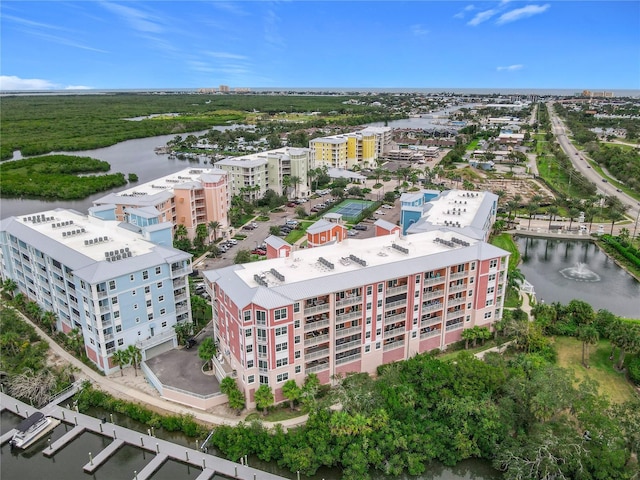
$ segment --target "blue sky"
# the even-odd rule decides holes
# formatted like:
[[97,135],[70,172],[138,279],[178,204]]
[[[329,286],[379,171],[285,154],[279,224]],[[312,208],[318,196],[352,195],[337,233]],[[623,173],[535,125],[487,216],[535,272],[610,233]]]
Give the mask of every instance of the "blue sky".
[[469,88],[501,88],[640,89],[640,2],[636,1],[468,1],[237,1],[21,1],[3,0],[0,9],[0,90],[66,89],[81,88],[110,89],[187,88],[216,87],[223,84],[233,87],[276,87]]

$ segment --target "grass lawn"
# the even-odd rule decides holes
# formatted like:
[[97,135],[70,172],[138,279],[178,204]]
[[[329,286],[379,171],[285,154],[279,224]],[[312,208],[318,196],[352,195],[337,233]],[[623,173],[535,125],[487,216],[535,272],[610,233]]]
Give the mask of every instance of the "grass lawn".
[[609,340],[601,340],[597,346],[591,345],[590,350],[589,370],[582,367],[582,343],[577,339],[570,337],[555,337],[555,343],[558,353],[558,364],[562,367],[573,371],[579,380],[590,378],[596,380],[599,385],[599,392],[608,397],[613,403],[621,403],[636,397],[633,387],[626,379],[624,374],[616,371],[613,366],[613,362],[608,359],[611,352],[611,346]]
[[[480,345],[480,342],[478,342],[478,346],[474,348],[470,348],[467,350],[463,349],[454,351],[449,353],[445,353],[437,356],[436,358],[442,361],[446,361],[454,359],[462,352],[468,352],[473,355],[482,351],[487,350],[496,346],[495,340],[491,339],[486,341],[484,346]],[[472,345],[472,342],[469,343]]]
[[295,229],[297,230],[292,230],[286,237],[285,239],[288,243],[293,244],[298,240],[304,236],[306,235],[306,231],[302,230],[299,230]]

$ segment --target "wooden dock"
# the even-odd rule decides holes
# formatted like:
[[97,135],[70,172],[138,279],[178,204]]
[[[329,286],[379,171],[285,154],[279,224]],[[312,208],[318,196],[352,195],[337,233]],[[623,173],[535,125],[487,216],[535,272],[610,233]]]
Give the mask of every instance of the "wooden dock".
[[[61,420],[74,427],[42,452],[47,456],[51,456],[85,432],[91,432],[112,438],[113,442],[100,452],[92,452],[97,454],[93,457],[89,457],[90,452],[86,452],[88,463],[82,467],[85,472],[92,473],[108,460],[118,449],[127,444],[155,454],[149,463],[139,472],[131,472],[131,477],[135,480],[146,480],[161,467],[164,462],[170,459],[188,464],[203,471],[197,480],[207,480],[216,475],[238,480],[283,480],[283,477],[208,454],[191,448],[185,447],[113,424],[57,405],[52,403],[40,410],[44,414]],[[0,407],[24,417],[29,410],[33,414],[34,408],[0,392]],[[2,436],[3,441],[6,437],[9,441],[13,431]]]

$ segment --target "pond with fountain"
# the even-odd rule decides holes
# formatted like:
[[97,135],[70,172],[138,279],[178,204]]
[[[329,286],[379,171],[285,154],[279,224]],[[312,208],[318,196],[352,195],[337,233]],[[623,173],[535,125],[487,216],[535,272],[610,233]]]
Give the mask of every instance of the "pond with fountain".
[[519,268],[529,283],[533,284],[538,301],[567,303],[574,299],[584,300],[592,305],[595,310],[606,309],[617,315],[630,318],[640,318],[640,283],[598,248],[596,244],[589,240],[566,240],[562,239],[529,237],[520,236],[515,239],[522,256],[522,262]]

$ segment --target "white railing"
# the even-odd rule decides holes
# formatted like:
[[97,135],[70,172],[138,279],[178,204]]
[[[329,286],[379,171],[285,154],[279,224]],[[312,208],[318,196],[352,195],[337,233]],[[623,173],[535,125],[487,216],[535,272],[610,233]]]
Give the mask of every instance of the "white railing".
[[304,308],[304,314],[307,316],[311,314],[313,314],[323,312],[329,310],[330,306],[330,303],[326,303],[314,306]]
[[338,359],[337,358],[335,362],[337,366],[338,365],[346,363],[351,363],[349,362],[355,361],[361,358],[361,353],[357,353],[359,354],[356,354],[345,357]]
[[330,337],[329,334],[322,334],[324,335],[319,335],[315,337],[307,339],[305,339],[304,344],[305,346],[309,346],[318,344],[329,340]]
[[469,272],[463,271],[465,272],[458,272],[450,274],[449,278],[450,280],[454,280],[463,278],[467,277],[468,273]]
[[459,317],[461,318],[464,314],[464,310],[457,310],[459,311],[450,312],[446,314],[446,319],[449,320],[455,319]]
[[467,286],[468,285],[463,284],[461,285],[457,285],[450,287],[449,288],[449,293],[455,293],[457,292],[466,290]]
[[353,327],[341,329],[336,330],[335,335],[336,338],[342,338],[346,336],[361,332],[363,327],[359,326],[355,326],[357,327]]
[[398,348],[403,347],[404,347],[404,341],[397,341],[395,342],[389,343],[383,346],[383,351],[387,351]]
[[384,322],[385,325],[399,321],[402,321],[407,320],[407,314],[405,311],[404,313],[398,314],[393,315],[385,317]]
[[348,297],[336,302],[335,306],[338,308],[344,306],[353,305],[351,304],[361,303],[363,298],[362,296],[355,296],[353,297]]
[[437,329],[427,332],[421,334],[420,337],[421,341],[423,339],[430,338],[435,336],[439,336],[441,334],[441,330],[440,329]]
[[327,320],[321,320],[308,323],[307,322],[304,326],[304,331],[307,332],[315,330],[321,328],[329,326],[330,322],[329,319],[325,319]]
[[401,326],[403,327],[394,328],[384,332],[384,336],[385,338],[389,338],[404,333],[406,330],[405,326]]
[[438,317],[433,317],[427,318],[422,320],[420,324],[421,327],[429,326],[434,324],[439,323],[442,321],[442,316],[436,316]]
[[329,354],[329,348],[325,348],[309,353],[305,353],[304,358],[306,361],[310,361],[316,359],[324,357],[327,357]]
[[354,311],[356,312],[352,312],[341,314],[336,315],[336,323],[344,322],[350,320],[350,319],[361,318],[363,314],[363,311]]
[[313,373],[329,369],[329,363],[324,363],[326,364],[321,364],[310,367],[305,368],[305,373]]
[[438,310],[443,308],[443,304],[439,302],[440,303],[437,303],[429,305],[425,305],[423,304],[422,308],[422,312],[428,312]]
[[340,352],[346,350],[347,350],[353,347],[360,346],[362,342],[360,339],[358,340],[352,341],[336,345],[336,352]]
[[163,343],[167,340],[171,339],[176,338],[176,333],[174,329],[170,329],[159,333],[144,340],[140,340],[136,341],[136,346],[141,349],[145,350],[153,346]]
[[450,307],[462,304],[466,302],[466,298],[462,297],[461,298],[457,298],[449,299],[447,303],[448,307]]
[[463,327],[464,322],[462,321],[460,321],[460,322],[452,324],[447,325],[446,327],[446,331],[449,331],[459,329]]
[[406,300],[401,300],[388,303],[384,305],[384,309],[386,310],[394,308],[400,306],[406,306],[407,304],[407,300],[405,299]]
[[388,297],[394,295],[407,292],[408,288],[408,285],[400,285],[402,286],[390,287],[392,288],[387,288],[386,292],[386,296]]
[[444,289],[438,289],[440,290],[432,291],[428,291],[423,294],[423,299],[426,300],[430,300],[441,297],[444,295]]
[[438,276],[440,277],[426,278],[425,277],[423,284],[426,285],[433,285],[442,283],[446,280],[444,276]]

